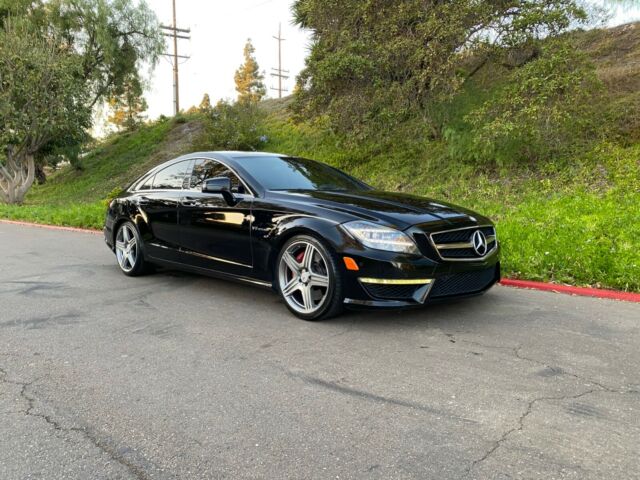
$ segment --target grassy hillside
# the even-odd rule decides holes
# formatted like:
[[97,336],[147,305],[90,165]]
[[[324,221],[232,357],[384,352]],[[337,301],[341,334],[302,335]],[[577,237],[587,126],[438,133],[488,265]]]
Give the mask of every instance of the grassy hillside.
[[[401,126],[391,139],[344,142],[317,125],[294,124],[287,108],[290,99],[264,101],[261,105],[266,117],[259,127],[268,140],[261,149],[315,158],[339,167],[381,189],[408,192],[446,200],[480,211],[497,221],[498,234],[503,244],[503,265],[505,274],[514,277],[640,291],[640,112],[640,73],[640,27],[633,25],[610,30],[577,33],[579,45],[593,60],[613,102],[628,113],[623,138],[598,141],[579,154],[536,165],[515,163],[500,168],[489,164],[481,166],[453,155],[451,141],[429,140],[415,134],[411,125]],[[104,212],[104,201],[114,189],[121,188],[153,165],[188,151],[219,148],[207,133],[208,119],[202,116],[188,116],[144,126],[136,132],[115,136],[105,141],[83,159],[84,170],[78,171],[68,167],[52,175],[46,185],[33,187],[23,207],[0,206],[0,217],[96,228],[101,228]],[[471,85],[448,110],[452,124],[462,117],[478,93]]]
[[508,276],[640,291],[640,144],[624,147],[603,144],[583,157],[537,169],[526,167],[513,167],[503,170],[479,169],[473,165],[451,161],[445,145],[398,138],[396,145],[384,149],[365,148],[342,150],[324,138],[315,137],[313,131],[301,129],[272,116],[268,129],[269,142],[267,150],[313,157],[342,168],[380,189],[413,193],[450,201],[487,214],[497,222],[498,233],[503,242],[504,271]]
[[111,193],[120,190],[151,167],[192,150],[203,137],[203,122],[196,118],[186,121],[182,118],[156,122],[142,127],[134,132],[115,135],[109,138],[88,153],[81,161],[82,170],[67,166],[51,174],[44,185],[35,185],[29,192],[24,205],[16,206],[0,204],[0,217],[12,219],[25,219],[39,223],[75,226],[90,228],[102,228],[105,210],[105,202]]

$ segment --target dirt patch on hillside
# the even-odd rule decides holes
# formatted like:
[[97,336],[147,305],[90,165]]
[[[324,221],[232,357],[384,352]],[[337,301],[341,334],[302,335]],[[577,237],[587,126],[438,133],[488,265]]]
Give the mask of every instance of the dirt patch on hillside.
[[203,122],[199,120],[190,120],[184,123],[177,123],[159,144],[156,150],[147,157],[144,161],[132,166],[128,176],[135,178],[141,175],[152,168],[164,162],[180,156],[194,151],[194,146],[201,144],[205,134],[205,126]]
[[577,37],[577,42],[580,49],[586,52],[596,64],[599,76],[609,90],[615,93],[634,93],[640,91],[640,22],[635,22],[607,29],[598,29],[582,32]]

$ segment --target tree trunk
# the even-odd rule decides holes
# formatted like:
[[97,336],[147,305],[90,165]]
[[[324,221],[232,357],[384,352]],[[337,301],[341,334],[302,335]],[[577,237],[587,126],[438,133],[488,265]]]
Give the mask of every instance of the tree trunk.
[[42,185],[45,184],[47,179],[46,174],[44,170],[44,166],[39,162],[36,162],[35,169],[35,179],[38,185]]
[[12,204],[21,204],[27,192],[34,182],[35,174],[35,161],[33,155],[21,153],[14,154],[13,148],[9,148],[7,152],[6,165],[0,165],[0,197],[5,203]]

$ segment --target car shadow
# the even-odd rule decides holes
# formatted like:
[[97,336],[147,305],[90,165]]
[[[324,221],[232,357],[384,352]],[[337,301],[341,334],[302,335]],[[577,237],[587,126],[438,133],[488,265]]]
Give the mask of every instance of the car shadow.
[[[421,330],[436,328],[450,330],[459,330],[464,325],[465,329],[477,324],[485,323],[488,317],[493,315],[498,297],[490,291],[482,295],[439,302],[413,308],[399,309],[356,309],[346,308],[341,315],[321,322],[317,322],[318,326],[325,324],[333,326],[343,326],[352,330],[365,330],[368,332],[397,330],[399,326],[404,329],[413,328]],[[257,310],[264,312],[266,306],[275,304],[282,309],[282,313],[293,321],[300,321],[287,311],[285,304],[276,293],[268,289],[247,285],[242,282],[204,276],[187,272],[162,268],[157,271],[156,275],[169,279],[187,279],[208,291],[213,288],[222,293],[231,295],[239,301],[254,304]]]
[[484,318],[494,309],[497,298],[490,291],[482,295],[464,298],[447,300],[412,308],[381,310],[356,310],[346,309],[343,315],[327,321],[337,325],[342,324],[346,325],[351,324],[352,328],[367,328],[370,332],[372,328],[383,330],[388,329],[395,329],[399,326],[406,328],[424,329],[425,327],[446,329],[459,328],[463,323],[467,328],[474,323],[482,323]]

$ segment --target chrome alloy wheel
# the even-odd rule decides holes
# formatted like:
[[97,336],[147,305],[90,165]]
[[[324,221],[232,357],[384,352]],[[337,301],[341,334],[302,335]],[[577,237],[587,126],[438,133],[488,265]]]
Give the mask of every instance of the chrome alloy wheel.
[[122,270],[129,273],[134,267],[136,263],[138,254],[138,248],[135,235],[130,225],[125,223],[119,228],[116,238],[116,254],[118,262]]
[[302,240],[292,243],[281,256],[279,267],[279,286],[285,300],[292,309],[306,315],[316,313],[325,303],[329,294],[330,280],[327,260],[322,252],[310,243]]

